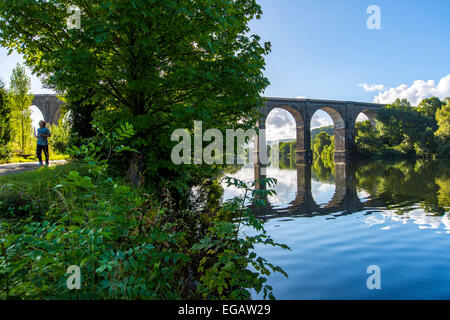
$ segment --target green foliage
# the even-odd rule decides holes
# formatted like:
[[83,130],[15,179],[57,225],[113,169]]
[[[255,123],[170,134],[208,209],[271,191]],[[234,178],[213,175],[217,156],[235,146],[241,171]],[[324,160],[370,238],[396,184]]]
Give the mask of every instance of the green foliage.
[[70,102],[66,109],[70,110],[70,114],[68,116],[69,125],[71,129],[70,140],[70,144],[81,146],[84,142],[84,140],[94,137],[95,133],[92,124],[94,113],[97,108],[97,104],[91,103],[88,101],[88,97],[92,95],[89,90],[85,98]]
[[450,135],[450,99],[448,99],[446,104],[441,107],[436,113],[436,118],[438,125],[439,129],[437,130],[435,134],[439,137],[446,140],[447,141],[449,141]]
[[[236,187],[242,191],[243,195],[226,202],[208,230],[206,237],[192,247],[193,252],[202,257],[197,271],[202,273],[198,290],[203,299],[251,299],[250,291],[254,290],[258,293],[263,292],[264,298],[274,299],[271,286],[265,284],[268,276],[272,273],[277,272],[287,275],[281,268],[272,264],[254,252],[255,245],[263,245],[278,246],[289,250],[287,246],[276,243],[269,237],[264,229],[262,221],[256,218],[252,213],[250,207],[245,206],[249,200],[255,205],[265,205],[264,199],[269,195],[275,194],[273,190],[255,190],[256,181],[249,185],[235,178],[225,177],[224,180],[227,187]],[[264,179],[258,182],[262,183],[272,188],[276,183],[276,179]],[[234,217],[233,221],[223,221],[223,216]],[[256,235],[247,235],[251,230],[256,231]]]
[[366,122],[361,124],[356,125],[357,132],[356,141],[358,149],[361,155],[370,156],[378,158],[415,157],[425,158],[448,157],[450,154],[450,149],[447,142],[442,139],[436,138],[436,133],[438,129],[438,119],[440,110],[444,110],[443,102],[437,98],[434,97],[429,99],[424,99],[417,108],[412,107],[406,99],[402,100],[398,99],[392,104],[387,106],[378,112],[376,130],[370,130],[370,123]]
[[0,218],[6,216],[10,218],[25,217],[31,213],[38,217],[44,215],[49,208],[55,196],[52,187],[60,183],[60,179],[72,171],[81,171],[79,163],[75,162],[49,168],[43,168],[39,170],[3,176],[0,177]]
[[[170,160],[170,152],[175,143],[170,141],[171,133],[178,128],[192,129],[194,120],[202,120],[204,129],[249,128],[253,126],[257,108],[263,103],[261,94],[269,83],[262,73],[265,65],[264,57],[270,50],[270,43],[261,43],[259,36],[249,34],[249,22],[263,13],[255,0],[231,1],[226,0],[176,1],[136,1],[132,2],[115,0],[89,1],[73,0],[42,1],[32,0],[16,1],[0,0],[0,45],[22,53],[28,66],[39,75],[45,75],[47,86],[64,93],[70,107],[81,100],[84,105],[96,105],[109,120],[117,114],[125,115],[121,119],[132,124],[136,131],[135,138],[130,146],[140,153],[123,154],[129,163],[130,178],[145,174],[155,190],[161,190],[168,180],[177,180],[177,185],[172,188],[182,194],[185,189],[218,168],[199,166],[176,166]],[[81,29],[68,30],[66,23],[68,5],[77,5],[82,9]]]
[[335,147],[334,142],[334,137],[332,137],[328,134],[325,132],[320,132],[312,142],[312,149],[315,157],[320,157],[326,159],[333,159],[334,155],[334,151]]
[[334,125],[329,125],[331,126],[326,126],[318,128],[312,129],[311,132],[311,140],[314,140],[317,136],[319,134],[322,132],[324,132],[331,136],[334,136]]
[[51,133],[51,137],[49,139],[49,144],[54,150],[60,154],[65,154],[71,140],[71,127],[67,115],[60,117],[58,125],[50,125],[49,129]]
[[437,97],[433,97],[431,98],[427,98],[421,101],[417,109],[418,112],[424,116],[429,118],[431,119],[435,119],[436,117],[436,113],[445,103],[438,98]]
[[0,163],[7,162],[11,155],[12,151],[10,147],[10,143],[12,138],[12,131],[11,120],[12,112],[7,100],[7,92],[4,83],[0,78]]
[[27,75],[24,66],[17,64],[16,68],[13,69],[10,82],[10,88],[8,94],[8,103],[12,111],[12,117],[11,117],[14,147],[20,149],[22,153],[28,153],[34,150],[33,142],[33,135],[31,122],[31,114],[30,107],[34,96],[30,93],[31,87],[31,79]]
[[369,120],[362,122],[357,122],[355,127],[356,131],[356,136],[355,141],[358,148],[359,153],[364,156],[370,156],[374,154],[380,153],[384,147],[383,140],[374,133],[374,130]]
[[[10,188],[18,190],[25,185],[34,190],[23,190],[28,198],[45,199],[45,206],[36,211],[10,204],[19,199],[16,192],[1,193],[3,197],[0,202],[9,209],[0,212],[8,212],[16,219],[0,220],[0,298],[35,299],[249,299],[251,289],[263,293],[266,297],[273,298],[271,286],[266,285],[266,276],[273,272],[285,272],[257,255],[253,250],[255,245],[260,244],[288,247],[275,243],[265,232],[261,221],[255,218],[245,205],[248,201],[263,204],[261,199],[274,191],[258,191],[238,180],[227,178],[225,183],[241,188],[244,192],[243,196],[227,202],[216,214],[176,209],[170,192],[164,187],[162,202],[108,175],[108,159],[103,159],[101,148],[89,143],[80,147],[71,147],[71,152],[83,161],[79,170],[59,168],[61,175],[55,176],[56,171],[46,180],[39,176],[39,185],[22,183],[24,178],[48,172],[47,169],[6,178]],[[112,132],[101,131],[107,136],[101,141],[108,141],[111,157],[130,150],[121,143],[135,134],[134,128],[127,123]],[[66,287],[66,270],[69,265],[80,266],[82,274],[82,289],[71,291]],[[262,180],[271,188],[276,181],[271,179]],[[242,232],[253,229],[257,234],[249,236]],[[29,213],[24,215],[20,210]]]

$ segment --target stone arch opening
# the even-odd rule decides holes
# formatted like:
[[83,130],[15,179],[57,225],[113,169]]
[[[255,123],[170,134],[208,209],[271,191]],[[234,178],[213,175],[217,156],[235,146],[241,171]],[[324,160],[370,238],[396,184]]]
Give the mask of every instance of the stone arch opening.
[[[297,155],[305,153],[306,150],[309,150],[309,136],[305,136],[305,126],[304,119],[300,111],[294,107],[289,105],[280,104],[272,107],[265,110],[263,118],[259,121],[258,126],[261,129],[267,129],[266,126],[270,121],[270,116],[274,110],[280,110],[285,116],[278,125],[281,126],[286,124],[286,120],[289,122],[292,118],[291,127],[291,134],[288,139],[296,140],[295,149],[295,155],[294,164],[297,160]],[[257,139],[255,147],[256,152],[256,156],[260,159],[260,145],[266,144],[266,138],[265,136],[261,138]],[[289,115],[286,119],[286,111]],[[267,121],[269,117],[269,122]]]
[[356,122],[360,122],[369,121],[373,130],[377,129],[376,128],[376,114],[374,111],[368,110],[364,110],[360,112],[356,118]]
[[303,134],[303,118],[299,112],[290,106],[280,106],[270,110],[266,116],[264,126],[266,130],[266,140],[269,148],[273,148],[277,144],[280,148],[282,143],[288,143],[294,141],[296,141],[293,151],[285,145],[280,152],[280,163],[281,167],[291,167],[291,156],[296,156],[291,154],[291,152],[295,152],[299,149],[299,145],[298,141],[299,131]]
[[[332,125],[334,129],[334,133],[335,147],[334,151],[335,155],[338,154],[345,154],[347,141],[346,128],[346,124],[344,119],[342,115],[335,109],[331,107],[326,107],[326,106],[316,110],[311,118],[311,121],[314,117],[320,110],[327,114],[332,121]],[[311,123],[311,128],[314,125]]]

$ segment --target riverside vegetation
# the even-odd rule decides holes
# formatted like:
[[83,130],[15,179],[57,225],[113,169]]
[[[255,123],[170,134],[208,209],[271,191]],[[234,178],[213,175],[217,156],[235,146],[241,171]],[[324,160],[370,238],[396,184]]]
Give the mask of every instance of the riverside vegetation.
[[[108,175],[108,159],[101,156],[98,148],[92,143],[88,143],[79,148],[75,146],[71,151],[72,155],[80,160],[59,167],[24,173],[1,179],[0,206],[0,298],[9,299],[250,299],[252,290],[262,292],[266,298],[273,298],[272,288],[265,283],[267,276],[274,272],[285,272],[257,255],[252,249],[258,244],[286,247],[273,241],[266,233],[261,222],[253,216],[243,203],[249,200],[262,206],[262,199],[273,191],[261,191],[236,179],[226,178],[226,183],[240,188],[244,196],[226,202],[215,211],[199,212],[177,209],[169,191],[165,188],[162,200],[138,190],[121,180]],[[132,136],[135,130],[129,125],[125,125],[110,134],[111,157],[129,149],[120,144],[123,140]],[[79,265],[82,271],[82,289],[70,291],[66,286],[66,268],[71,265]],[[257,232],[251,236],[240,233],[243,227],[251,227]],[[276,181],[266,178],[263,182],[272,187]]]

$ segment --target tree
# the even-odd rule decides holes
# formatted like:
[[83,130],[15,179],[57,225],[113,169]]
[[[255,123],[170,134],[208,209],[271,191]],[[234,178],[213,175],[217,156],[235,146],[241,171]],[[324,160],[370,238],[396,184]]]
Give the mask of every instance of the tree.
[[71,133],[71,126],[68,117],[67,113],[63,115],[62,114],[57,125],[56,124],[50,125],[51,136],[49,139],[49,144],[53,147],[51,148],[61,154],[65,154],[66,150],[69,146],[70,139]]
[[437,100],[433,99],[429,99],[422,103],[420,108],[413,108],[406,99],[398,99],[392,104],[387,106],[380,111],[377,116],[377,135],[382,140],[385,145],[387,150],[395,151],[408,156],[433,157],[437,152],[437,145],[433,135],[436,125],[435,117],[428,117],[432,115],[434,106]]
[[356,122],[356,131],[357,131],[355,140],[358,150],[361,155],[367,156],[375,154],[381,151],[384,146],[381,138],[377,136],[377,132],[373,128],[369,120],[362,122]]
[[438,97],[430,97],[432,98],[428,98],[421,101],[417,109],[419,113],[431,119],[435,119],[436,113],[445,103],[441,101]]
[[447,141],[450,137],[450,100],[448,97],[447,100],[447,104],[443,105],[436,113],[436,118],[438,125],[439,129],[436,131],[435,135]]
[[290,143],[288,142],[282,142],[280,145],[279,151],[280,153],[280,158],[289,159],[291,156],[291,150]]
[[0,78],[0,162],[6,162],[10,156],[11,152],[10,147],[11,137],[12,139],[11,130],[12,130],[11,125],[11,110],[9,105],[7,102],[7,92],[3,81]]
[[[226,0],[133,1],[115,0],[64,0],[46,1],[30,0],[18,1],[0,0],[0,45],[24,54],[28,66],[39,75],[45,75],[48,86],[64,94],[69,103],[85,97],[87,92],[93,91],[88,103],[98,103],[101,107],[99,120],[104,120],[103,125],[116,126],[122,122],[131,122],[138,134],[130,143],[139,151],[129,155],[129,178],[136,184],[140,183],[144,171],[151,177],[159,180],[195,177],[210,170],[203,166],[177,168],[170,160],[170,150],[175,143],[170,141],[171,134],[176,127],[192,129],[194,120],[203,120],[203,128],[248,128],[254,125],[256,110],[262,103],[261,93],[269,83],[263,74],[264,57],[270,50],[270,43],[260,44],[259,36],[249,35],[248,21],[260,17],[262,10],[255,0],[230,1]],[[67,15],[66,10],[72,4],[81,8],[81,29],[68,29],[66,22]]]
[[30,94],[31,86],[31,79],[26,74],[25,67],[17,63],[17,67],[13,69],[10,81],[10,87],[8,100],[12,111],[12,117],[13,129],[16,143],[22,151],[24,151],[31,146],[32,134],[31,132],[32,128],[32,124],[30,107],[34,96]]
[[71,110],[68,114],[68,120],[71,130],[70,139],[69,143],[77,146],[81,146],[86,140],[95,136],[95,132],[92,125],[93,117],[95,111],[98,107],[98,103],[90,103],[88,98],[93,95],[89,92],[86,97],[82,99],[78,99],[77,101],[71,101],[69,106],[66,106],[67,110]]
[[320,132],[313,141],[313,150],[314,154],[320,156],[324,150],[324,149],[332,144],[332,140],[330,135],[325,132]]

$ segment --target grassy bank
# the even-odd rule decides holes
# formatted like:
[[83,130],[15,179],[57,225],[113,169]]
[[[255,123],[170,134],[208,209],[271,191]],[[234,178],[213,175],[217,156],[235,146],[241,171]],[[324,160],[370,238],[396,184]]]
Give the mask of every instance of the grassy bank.
[[[19,163],[34,162],[38,161],[37,157],[24,157],[19,155],[15,155],[6,162],[4,163]],[[54,155],[50,155],[50,161],[61,160],[70,160],[70,156],[69,155],[59,154],[52,154]],[[45,156],[44,159],[42,160],[45,160]]]
[[[284,272],[253,253],[255,244],[277,245],[265,233],[260,222],[253,217],[243,205],[245,199],[235,199],[223,205],[217,212],[197,213],[186,210],[176,210],[169,193],[163,189],[162,198],[147,194],[109,176],[106,166],[90,158],[85,162],[74,162],[56,167],[27,172],[0,178],[0,299],[249,299],[251,290],[263,291],[267,297],[272,297],[270,287],[265,284],[265,276],[273,272]],[[74,265],[81,267],[82,283],[80,290],[68,290],[66,282],[69,276],[67,268]],[[258,231],[256,236],[238,236],[242,227],[254,228]],[[230,185],[236,185],[251,194],[251,187],[230,179]],[[235,219],[240,220],[240,224],[234,223]]]

